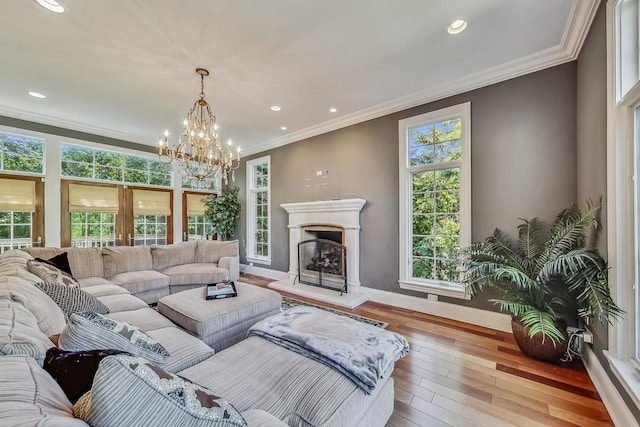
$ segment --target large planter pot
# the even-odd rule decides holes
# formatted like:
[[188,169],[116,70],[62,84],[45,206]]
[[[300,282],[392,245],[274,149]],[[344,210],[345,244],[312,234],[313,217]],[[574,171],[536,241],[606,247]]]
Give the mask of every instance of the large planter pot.
[[512,317],[511,323],[514,337],[518,346],[526,356],[539,360],[549,362],[558,362],[567,349],[568,341],[568,335],[565,324],[557,326],[562,332],[565,338],[562,342],[554,343],[549,337],[543,339],[543,335],[540,333],[536,334],[533,338],[529,337],[529,329],[522,324],[517,318]]

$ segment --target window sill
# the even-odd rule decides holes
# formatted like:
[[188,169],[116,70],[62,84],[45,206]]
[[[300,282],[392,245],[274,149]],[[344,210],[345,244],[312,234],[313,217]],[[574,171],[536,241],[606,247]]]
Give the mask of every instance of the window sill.
[[640,409],[640,374],[629,362],[613,357],[609,352],[605,350],[604,353],[608,360],[612,371],[616,377],[620,382],[638,409]]
[[249,256],[246,257],[247,262],[257,264],[266,265],[270,266],[271,264],[271,259],[265,258],[261,258]]
[[462,286],[447,282],[422,282],[407,280],[402,280],[398,282],[401,289],[409,290],[449,297],[463,299],[467,300],[471,299]]

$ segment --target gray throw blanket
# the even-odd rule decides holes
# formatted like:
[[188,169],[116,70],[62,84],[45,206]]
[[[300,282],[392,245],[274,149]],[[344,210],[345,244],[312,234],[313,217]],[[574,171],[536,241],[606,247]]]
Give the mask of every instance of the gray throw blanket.
[[309,306],[296,306],[278,315],[272,316],[257,323],[249,329],[248,335],[260,336],[274,343],[326,365],[340,372],[353,381],[369,395],[379,380],[392,363],[409,353],[409,345],[405,338],[399,334],[357,321],[348,317],[335,314]]

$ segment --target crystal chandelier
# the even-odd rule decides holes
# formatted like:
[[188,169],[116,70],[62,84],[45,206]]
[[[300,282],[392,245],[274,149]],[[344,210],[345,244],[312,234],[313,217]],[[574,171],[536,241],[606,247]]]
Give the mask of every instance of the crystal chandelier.
[[225,152],[220,142],[215,116],[211,112],[209,104],[205,101],[204,86],[204,77],[209,75],[209,71],[203,68],[196,68],[196,73],[201,77],[201,91],[199,97],[195,102],[183,122],[183,130],[176,145],[170,148],[169,141],[169,131],[165,130],[163,138],[160,139],[158,153],[161,162],[168,164],[174,161],[179,162],[180,171],[183,175],[191,178],[196,181],[199,187],[206,187],[205,181],[213,179],[219,174],[228,185],[228,175],[230,171],[232,181],[236,181],[234,171],[239,167],[240,155],[240,147],[237,148],[237,155],[234,166],[234,157],[231,147],[232,143],[229,139]]

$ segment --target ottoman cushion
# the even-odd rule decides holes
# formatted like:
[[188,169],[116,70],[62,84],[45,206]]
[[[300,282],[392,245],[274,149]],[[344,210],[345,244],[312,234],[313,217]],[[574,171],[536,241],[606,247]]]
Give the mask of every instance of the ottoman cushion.
[[159,312],[177,324],[196,335],[215,350],[219,351],[244,339],[248,328],[257,322],[269,316],[280,312],[281,297],[277,292],[240,282],[235,282],[238,293],[237,297],[215,300],[205,300],[206,287],[181,292],[164,297],[158,303]]

